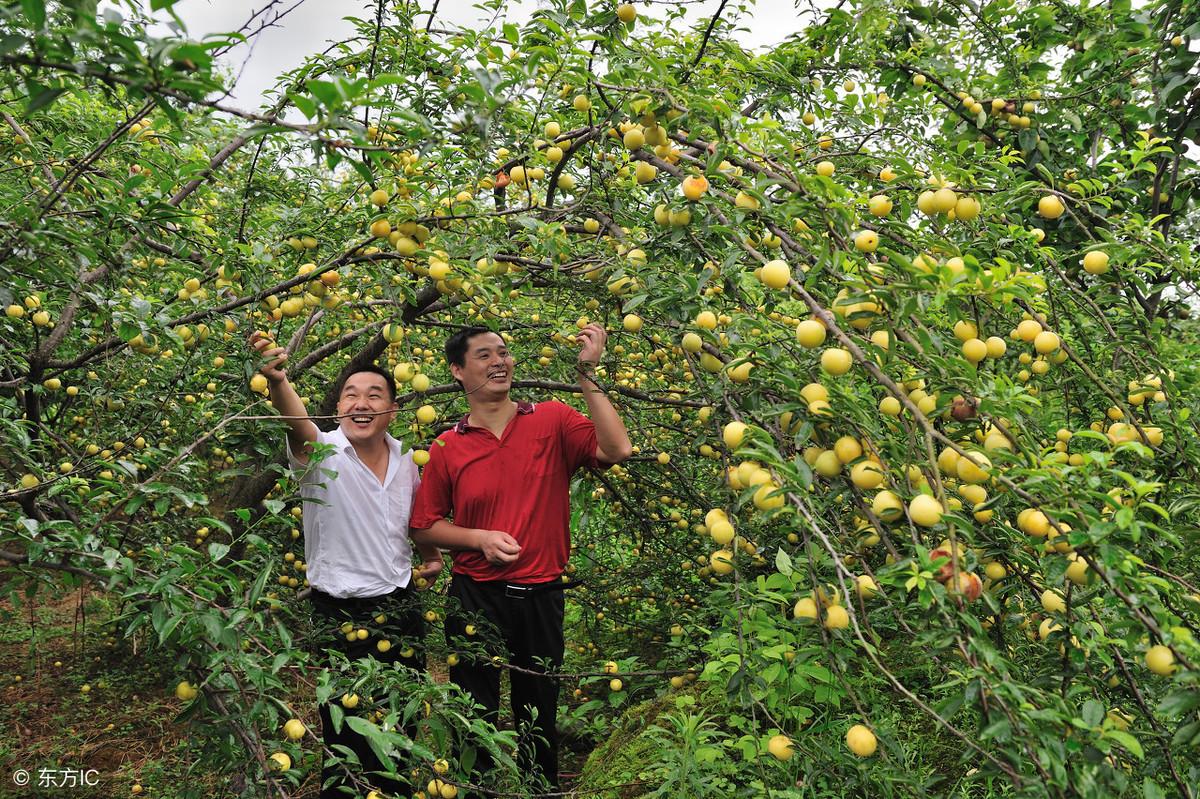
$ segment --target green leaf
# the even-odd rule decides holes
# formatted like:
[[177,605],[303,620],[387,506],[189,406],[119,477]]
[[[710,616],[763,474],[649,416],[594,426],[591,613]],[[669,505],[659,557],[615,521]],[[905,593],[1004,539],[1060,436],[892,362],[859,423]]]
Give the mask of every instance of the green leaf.
[[42,87],[39,91],[31,94],[26,106],[26,115],[32,114],[41,109],[48,107],[61,95],[68,90],[63,87]]
[[40,30],[45,27],[46,16],[44,0],[21,0],[21,6],[25,15],[30,21],[35,29]]
[[1143,795],[1144,799],[1166,799],[1166,794],[1151,777],[1145,777],[1143,783]]
[[208,547],[208,553],[213,562],[218,562],[230,551],[230,546],[227,544],[219,542],[211,542]]
[[791,557],[781,547],[777,552],[775,563],[776,569],[783,574],[790,577],[794,571]]
[[1125,731],[1114,729],[1110,729],[1105,733],[1105,737],[1114,740],[1131,754],[1140,760],[1144,758],[1143,750],[1139,741],[1131,734]]

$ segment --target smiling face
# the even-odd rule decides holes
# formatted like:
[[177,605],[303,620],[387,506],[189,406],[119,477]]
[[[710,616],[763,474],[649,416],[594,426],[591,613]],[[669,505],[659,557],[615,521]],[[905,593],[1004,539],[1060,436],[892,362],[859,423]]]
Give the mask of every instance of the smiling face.
[[386,380],[381,375],[371,372],[356,372],[347,378],[342,388],[337,407],[341,429],[351,443],[367,442],[384,436],[398,409],[394,399],[390,395]]
[[478,334],[468,339],[463,365],[450,364],[451,373],[462,385],[469,398],[488,399],[500,399],[506,397],[511,387],[514,365],[514,361],[503,339],[496,333],[488,332]]

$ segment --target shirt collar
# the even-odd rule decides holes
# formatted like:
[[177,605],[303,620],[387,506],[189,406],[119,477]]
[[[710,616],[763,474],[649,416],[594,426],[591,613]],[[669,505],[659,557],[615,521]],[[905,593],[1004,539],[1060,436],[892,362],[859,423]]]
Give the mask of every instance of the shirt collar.
[[[457,434],[465,434],[473,427],[468,424],[469,412],[460,419],[453,429]],[[535,408],[535,403],[527,401],[517,401],[517,413],[524,415],[533,413]]]
[[[343,453],[356,455],[353,446],[348,439],[339,425],[329,433],[332,443],[338,447]],[[403,455],[404,452],[403,445],[389,433],[385,433],[385,438],[393,455]]]

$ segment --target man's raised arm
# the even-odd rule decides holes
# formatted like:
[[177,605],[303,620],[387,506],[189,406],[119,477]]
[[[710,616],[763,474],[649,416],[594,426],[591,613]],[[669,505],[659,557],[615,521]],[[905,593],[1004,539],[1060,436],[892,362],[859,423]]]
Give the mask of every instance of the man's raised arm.
[[268,380],[269,394],[273,406],[283,416],[288,428],[288,440],[291,451],[297,461],[307,463],[310,453],[309,444],[317,440],[318,429],[308,416],[307,411],[288,379],[281,365],[288,359],[285,349],[276,345],[269,335],[261,331],[256,331],[249,337],[249,345],[265,360],[258,370]]

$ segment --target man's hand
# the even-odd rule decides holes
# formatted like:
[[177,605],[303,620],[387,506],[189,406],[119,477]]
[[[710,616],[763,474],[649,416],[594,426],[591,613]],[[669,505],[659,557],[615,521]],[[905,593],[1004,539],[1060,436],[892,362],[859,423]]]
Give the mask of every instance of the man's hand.
[[495,566],[503,566],[515,562],[519,556],[521,548],[518,542],[506,532],[494,530],[475,530],[476,536],[476,549],[482,553],[489,564]]
[[607,334],[603,327],[595,322],[588,325],[577,334],[576,339],[582,346],[577,360],[581,365],[592,366],[598,365],[605,349]]
[[285,349],[276,345],[270,335],[262,331],[255,331],[249,338],[249,344],[264,360],[263,364],[258,369],[271,383],[278,383],[286,379],[286,373],[282,367],[288,356]]
[[443,562],[440,556],[437,560],[430,559],[425,561],[419,568],[414,570],[413,577],[413,582],[420,591],[432,587],[436,580],[437,576],[443,569]]

